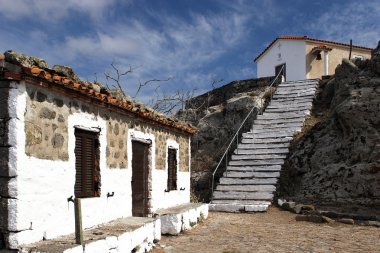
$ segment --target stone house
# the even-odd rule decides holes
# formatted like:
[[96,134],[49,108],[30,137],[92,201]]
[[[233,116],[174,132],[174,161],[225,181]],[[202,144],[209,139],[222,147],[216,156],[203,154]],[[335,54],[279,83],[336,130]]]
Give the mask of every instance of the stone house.
[[122,217],[135,216],[152,216],[159,209],[190,202],[190,138],[197,130],[186,123],[176,121],[141,104],[127,99],[123,100],[111,96],[108,91],[92,83],[80,81],[69,68],[48,68],[46,62],[37,58],[23,56],[23,61],[9,53],[0,56],[0,247],[17,248],[19,245],[52,238],[74,232],[74,198],[81,198],[83,229]]
[[[305,36],[284,36],[275,38],[254,60],[257,64],[257,77],[265,77],[277,75],[282,69],[282,73],[285,77],[286,81],[291,81],[320,78],[323,76],[334,74],[336,66],[341,63],[343,58],[349,58],[350,48],[350,44],[312,38]],[[353,45],[351,58],[370,59],[372,49],[365,47]]]

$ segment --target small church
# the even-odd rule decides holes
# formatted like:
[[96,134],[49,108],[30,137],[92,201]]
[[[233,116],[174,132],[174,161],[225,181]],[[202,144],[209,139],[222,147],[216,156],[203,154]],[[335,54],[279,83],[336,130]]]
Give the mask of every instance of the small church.
[[[286,81],[291,81],[320,78],[323,76],[333,75],[336,67],[341,63],[343,58],[350,58],[350,44],[312,38],[305,36],[282,36],[274,39],[254,60],[257,65],[257,78],[272,76],[276,76],[279,72],[284,76]],[[351,45],[351,59],[359,59],[364,60],[370,58],[372,49],[363,46]]]

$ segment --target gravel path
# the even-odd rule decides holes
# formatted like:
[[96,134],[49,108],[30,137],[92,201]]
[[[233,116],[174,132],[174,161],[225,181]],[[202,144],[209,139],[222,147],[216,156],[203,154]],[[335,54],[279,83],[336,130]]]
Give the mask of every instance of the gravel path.
[[295,221],[295,215],[289,212],[284,211],[271,207],[267,213],[244,214],[218,213],[211,213],[208,219],[202,224],[190,231],[177,236],[163,236],[159,244],[160,246],[154,249],[151,253],[183,253],[190,252],[194,253],[203,252],[233,253],[254,252],[372,252],[380,252],[380,228],[366,226],[348,225],[340,223],[324,224],[319,224],[307,222],[299,222]]

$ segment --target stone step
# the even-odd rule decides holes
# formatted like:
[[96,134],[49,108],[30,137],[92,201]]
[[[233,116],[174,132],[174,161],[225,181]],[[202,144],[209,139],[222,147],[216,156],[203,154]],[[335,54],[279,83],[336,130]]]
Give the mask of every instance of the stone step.
[[276,93],[289,92],[296,92],[301,93],[306,92],[304,93],[310,92],[314,92],[316,91],[316,87],[307,87],[303,88],[297,87],[279,87],[276,89]]
[[292,137],[283,137],[279,138],[267,138],[263,139],[253,138],[243,138],[241,141],[242,144],[275,144],[280,143],[284,144],[289,144],[289,143],[292,139]]
[[254,128],[249,132],[246,133],[249,134],[256,134],[265,133],[272,132],[270,133],[285,132],[297,132],[301,130],[302,129],[300,125],[299,127],[286,127],[268,128]]
[[277,123],[269,125],[259,124],[253,124],[252,130],[255,129],[272,129],[287,128],[289,127],[302,128],[303,124],[300,122],[288,122],[286,123]]
[[310,111],[311,107],[305,106],[298,106],[296,107],[290,108],[286,107],[280,108],[268,108],[265,110],[265,114],[270,113],[294,113],[292,112],[299,113],[310,114]]
[[275,124],[290,123],[299,123],[303,124],[303,123],[305,119],[303,118],[298,118],[280,119],[268,119],[263,117],[259,117],[262,115],[258,115],[258,117],[254,122],[254,124],[269,125]]
[[258,185],[273,184],[273,185],[277,183],[277,178],[233,178],[223,177],[219,180],[221,184],[228,184],[247,185]]
[[291,87],[298,87],[307,88],[316,87],[317,83],[312,82],[308,82],[304,83],[300,82],[301,83],[283,83],[277,86],[280,88]]
[[228,204],[245,205],[269,205],[272,203],[269,201],[251,200],[213,200],[212,199],[211,204]]
[[271,165],[282,165],[284,164],[284,160],[282,159],[270,159],[266,160],[231,160],[228,165],[234,166],[238,165],[239,166],[258,166],[262,165],[266,166]]
[[266,110],[278,109],[289,108],[296,108],[303,107],[312,108],[312,100],[311,102],[299,103],[284,103],[276,102],[276,104],[273,100],[272,103],[271,103],[267,106]]
[[272,101],[274,102],[278,102],[286,104],[287,103],[302,103],[313,102],[314,98],[315,97],[303,97],[287,98],[283,98],[273,97]]
[[214,191],[213,198],[215,200],[222,199],[222,200],[226,199],[249,200],[267,200],[271,201],[273,197],[273,193],[271,192],[244,192],[230,191],[226,192],[220,191]]
[[254,149],[259,151],[263,150],[264,153],[267,149],[285,148],[288,148],[289,144],[290,143],[286,142],[284,143],[265,143],[261,144],[257,143],[253,144],[248,144],[240,143],[238,146],[239,149]]
[[294,131],[278,131],[274,132],[258,133],[257,134],[251,133],[243,133],[243,137],[244,139],[253,138],[259,139],[274,138],[288,137],[292,137],[294,133]]
[[286,154],[234,154],[231,156],[231,160],[259,160],[276,159],[284,159],[286,158]]
[[293,92],[289,92],[282,94],[280,94],[276,92],[273,96],[273,98],[300,98],[311,97],[315,97],[315,92],[297,92],[291,93]]
[[214,212],[227,212],[231,213],[248,212],[266,212],[268,208],[269,205],[251,205],[231,204],[211,204],[213,203],[209,204],[209,211]]
[[225,171],[223,174],[224,177],[235,178],[277,178],[281,175],[280,174],[278,171],[270,172],[261,172],[243,171]]
[[234,154],[243,155],[261,155],[278,154],[286,154],[289,152],[288,148],[284,148],[260,149],[244,149],[238,148],[234,150]]
[[267,108],[297,108],[303,106],[312,108],[313,101],[304,101],[302,102],[292,101],[288,102],[290,101],[283,102],[279,101],[274,101],[272,100],[270,104],[269,104]]
[[279,94],[275,93],[272,98],[276,100],[303,100],[303,99],[307,100],[314,99],[315,95],[315,93],[306,93],[301,95],[295,94],[297,93],[285,95],[286,94]]
[[278,87],[275,93],[278,94],[282,94],[290,92],[291,93],[301,93],[299,94],[310,92],[316,92],[316,88],[314,87],[298,88],[300,87]]
[[267,118],[273,119],[288,118],[305,117],[305,115],[306,115],[310,114],[310,110],[304,110],[300,111],[284,112],[276,112],[268,111],[270,112],[265,112],[261,115],[260,116]]
[[268,166],[227,166],[227,170],[226,171],[230,172],[234,171],[253,172],[258,172],[269,171],[267,172],[274,171],[280,171],[281,169],[281,165],[272,165]]
[[216,189],[218,191],[226,191],[245,192],[274,192],[276,189],[277,188],[273,185],[227,185],[219,184]]

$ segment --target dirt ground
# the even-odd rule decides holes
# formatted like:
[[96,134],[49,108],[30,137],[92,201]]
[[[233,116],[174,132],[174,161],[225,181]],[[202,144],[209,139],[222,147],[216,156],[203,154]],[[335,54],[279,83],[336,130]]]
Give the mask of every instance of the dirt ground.
[[206,253],[211,252],[219,253],[268,252],[375,252],[380,252],[380,228],[368,226],[348,225],[340,223],[320,224],[299,221],[295,221],[295,214],[272,207],[267,213],[259,213],[251,214],[211,213],[208,219],[202,224],[193,229],[178,236],[163,236],[157,247],[150,252],[153,253],[183,253],[190,252],[195,253],[202,252]]

